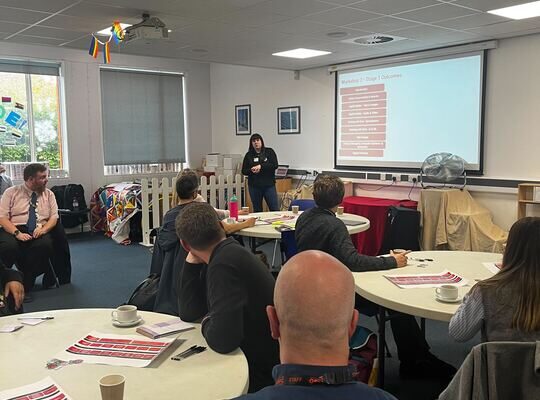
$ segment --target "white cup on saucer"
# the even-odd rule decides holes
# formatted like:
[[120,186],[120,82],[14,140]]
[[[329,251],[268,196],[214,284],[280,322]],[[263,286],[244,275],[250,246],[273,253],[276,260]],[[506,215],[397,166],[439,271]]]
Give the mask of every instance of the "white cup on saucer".
[[458,298],[459,294],[459,290],[457,286],[453,285],[441,285],[441,286],[435,289],[437,299],[444,301],[456,301]]
[[294,214],[298,214],[299,212],[299,207],[298,205],[294,205],[290,208],[292,209],[292,213]]
[[133,305],[122,305],[112,311],[111,316],[114,321],[121,323],[130,323],[135,321],[139,318],[137,312],[137,307]]

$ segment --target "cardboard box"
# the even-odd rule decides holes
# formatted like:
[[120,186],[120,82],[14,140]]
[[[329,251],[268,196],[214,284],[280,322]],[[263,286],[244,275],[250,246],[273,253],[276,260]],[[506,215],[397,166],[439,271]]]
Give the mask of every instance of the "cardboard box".
[[223,165],[223,155],[222,155],[218,153],[211,153],[206,155],[206,166],[213,167],[222,167]]
[[216,167],[214,166],[210,166],[206,165],[205,167],[204,165],[204,172],[210,172],[215,173],[216,171]]
[[230,176],[234,178],[235,174],[236,174],[236,170],[230,169],[224,169],[223,171],[223,175],[228,176]]
[[238,165],[242,162],[241,159],[237,158],[224,157],[223,160],[223,165],[224,169],[235,170],[237,169]]

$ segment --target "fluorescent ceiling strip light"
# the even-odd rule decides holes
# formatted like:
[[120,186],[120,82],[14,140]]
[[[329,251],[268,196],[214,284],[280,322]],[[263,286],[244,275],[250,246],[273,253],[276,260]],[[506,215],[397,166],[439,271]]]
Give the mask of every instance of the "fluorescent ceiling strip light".
[[503,8],[487,11],[488,13],[505,17],[516,20],[525,19],[540,16],[540,1],[532,2]]
[[331,52],[325,51],[316,50],[301,48],[271,54],[274,56],[302,59],[310,58],[324,55],[331,54]]

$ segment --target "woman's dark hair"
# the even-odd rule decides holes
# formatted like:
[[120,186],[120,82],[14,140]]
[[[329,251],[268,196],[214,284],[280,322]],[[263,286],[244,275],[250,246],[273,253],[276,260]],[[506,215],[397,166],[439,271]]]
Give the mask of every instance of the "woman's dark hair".
[[525,332],[531,332],[540,331],[540,217],[525,217],[514,223],[510,230],[506,247],[504,252],[501,270],[491,278],[479,282],[476,286],[481,287],[493,287],[497,288],[510,287],[514,288],[512,301],[516,304],[517,308],[512,321],[512,327]]
[[263,152],[265,147],[264,141],[261,135],[257,133],[253,134],[252,134],[249,141],[249,146],[248,151],[252,153],[256,153],[256,152],[253,146],[252,142],[257,139],[261,140],[262,145],[261,150],[261,152]]
[[313,197],[318,207],[327,209],[331,209],[338,205],[342,202],[344,194],[344,185],[341,179],[336,176],[323,174],[319,174],[315,180],[313,186]]

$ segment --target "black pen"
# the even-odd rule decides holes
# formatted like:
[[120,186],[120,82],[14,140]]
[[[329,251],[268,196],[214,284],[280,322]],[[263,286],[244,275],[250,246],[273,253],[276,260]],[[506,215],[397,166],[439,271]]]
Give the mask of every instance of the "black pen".
[[194,345],[189,348],[183,351],[172,357],[170,359],[177,360],[182,357],[186,354],[192,351],[198,347],[197,345]]

